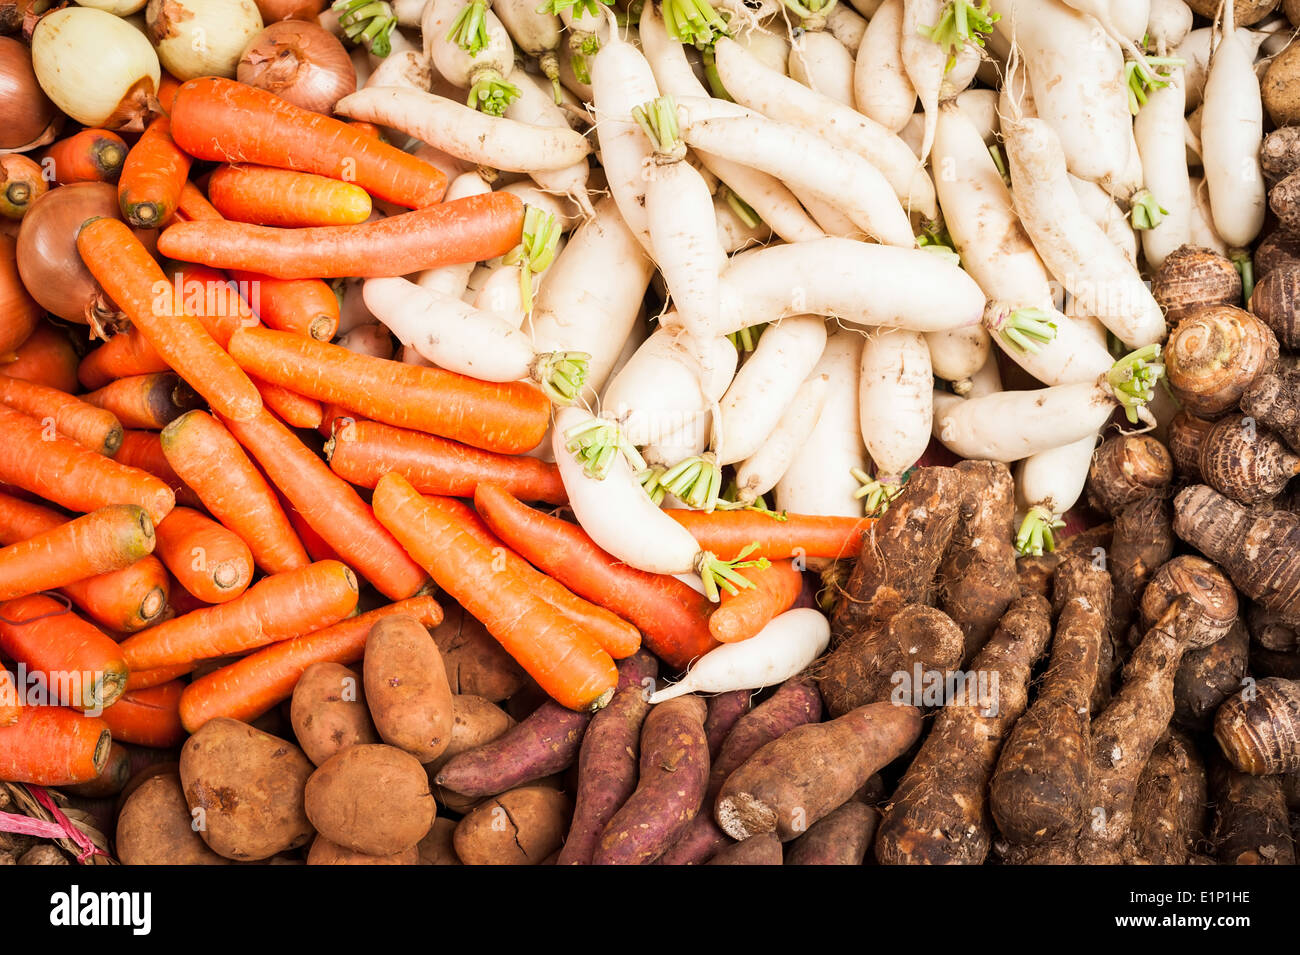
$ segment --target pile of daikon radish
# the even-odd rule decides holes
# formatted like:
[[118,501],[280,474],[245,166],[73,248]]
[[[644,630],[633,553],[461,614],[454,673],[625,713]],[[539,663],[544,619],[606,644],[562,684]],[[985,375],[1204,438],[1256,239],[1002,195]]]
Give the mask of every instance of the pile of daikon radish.
[[[793,0],[638,0],[629,7],[570,0],[406,0],[363,7],[396,18],[383,58],[357,50],[361,89],[338,102],[337,115],[374,123],[453,177],[448,199],[505,188],[532,205],[523,257],[350,284],[344,299],[343,342],[359,350],[389,347],[378,321],[405,346],[401,356],[490,380],[553,379],[555,361],[582,387],[537,453],[559,459],[576,517],[599,545],[635,567],[666,574],[700,570],[696,542],[660,507],[764,507],[804,514],[859,515],[885,508],[933,437],[959,456],[1017,463],[1021,552],[1041,552],[1081,493],[1099,433],[1121,408],[1134,427],[1159,427],[1174,410],[1159,381],[1166,321],[1144,278],[1188,242],[1247,259],[1265,214],[1259,63],[1291,39],[1282,17],[1237,29],[1230,2],[1213,25],[1199,26],[1184,0],[855,0],[808,7]],[[1003,391],[996,351],[1033,378]]]

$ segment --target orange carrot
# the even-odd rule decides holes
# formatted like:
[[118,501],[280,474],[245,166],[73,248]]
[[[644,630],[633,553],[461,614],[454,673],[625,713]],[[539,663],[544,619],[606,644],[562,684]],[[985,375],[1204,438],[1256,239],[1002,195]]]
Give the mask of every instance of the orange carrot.
[[550,402],[540,390],[526,383],[488,383],[435,368],[427,368],[354,353],[342,347],[260,328],[239,330],[230,340],[230,354],[250,373],[324,402],[337,402],[366,417],[400,427],[433,433],[476,447],[505,454],[518,454],[533,449],[543,438],[549,423]]
[[44,786],[60,786],[86,782],[98,777],[107,762],[111,747],[110,730],[103,721],[66,708],[54,706],[23,706],[17,723],[0,729],[0,779]]
[[277,279],[257,272],[232,270],[231,274],[242,291],[249,296],[249,303],[267,327],[327,341],[337,333],[340,316],[339,300],[329,284],[317,278]]
[[286,229],[233,222],[202,221],[176,222],[159,236],[159,249],[165,256],[226,269],[256,270],[278,278],[321,278],[390,276],[455,264],[482,261],[504,255],[521,242],[524,214],[523,202],[510,192],[494,192],[466,197],[415,211],[355,225]]
[[337,430],[325,447],[326,456],[334,472],[354,485],[373,488],[381,476],[389,471],[401,473],[421,493],[457,497],[471,497],[479,483],[497,484],[523,500],[560,504],[567,503],[567,496],[555,465],[531,457],[506,455],[485,451],[442,438],[366,420],[354,420]]
[[187,180],[192,160],[188,154],[179,148],[172,138],[170,120],[165,116],[160,116],[151,123],[128,153],[122,168],[119,183],[119,204],[126,221],[139,228],[157,228],[166,225],[175,213],[183,184]]
[[147,689],[165,684],[193,672],[197,666],[196,661],[182,664],[143,670],[131,670],[127,684],[127,692]]
[[[119,570],[85,578],[63,586],[59,590],[99,624],[114,631],[131,632],[147,626],[160,616],[166,606],[169,595],[169,576],[157,557],[147,556]],[[0,495],[0,546],[12,545],[65,525],[69,519],[56,511],[6,495]]]
[[338,560],[346,563],[336,550],[314,530],[304,517],[279,489],[274,489],[278,499],[296,534],[312,561],[329,560]]
[[872,524],[872,519],[791,514],[745,510],[707,512],[681,509],[667,509],[666,513],[689,531],[699,543],[702,550],[710,551],[723,560],[735,559],[745,548],[757,541],[758,547],[750,556],[775,560],[793,558],[837,558],[857,557],[863,537]]
[[314,431],[322,422],[323,411],[320,403],[282,386],[265,381],[254,376],[250,376],[260,393],[265,407],[291,427]]
[[43,155],[42,166],[48,165],[59,185],[81,182],[117,182],[129,149],[122,138],[111,130],[84,129],[49,146]]
[[255,165],[224,165],[217,168],[209,178],[208,191],[210,201],[223,217],[233,221],[288,228],[355,224],[366,221],[372,210],[371,199],[365,190],[355,184],[308,173]]
[[82,397],[85,402],[111,412],[127,428],[147,430],[159,430],[187,411],[200,407],[202,403],[197,394],[173,372],[160,372],[119,379]]
[[192,487],[210,513],[228,528],[240,536],[249,547],[256,564],[269,573],[277,574],[307,566],[311,562],[269,484],[226,428],[206,413],[195,411],[182,416],[165,428],[160,436],[163,453],[175,472]]
[[5,450],[0,456],[0,481],[32,492],[47,500],[73,511],[85,513],[110,504],[132,503],[141,506],[156,524],[174,507],[174,492],[156,477],[88,450],[70,439],[44,427],[39,420],[0,405],[0,444]]
[[13,677],[8,670],[0,668],[0,727],[9,726],[18,722],[21,714],[22,702]]
[[639,627],[647,648],[674,668],[682,668],[717,645],[708,628],[708,615],[715,605],[687,584],[672,577],[644,572],[623,564],[596,546],[580,527],[528,507],[502,488],[479,483],[474,495],[475,509],[491,530],[521,556],[581,596],[607,608]]
[[164,114],[170,115],[173,109],[175,98],[181,84],[179,80],[164,68],[161,73],[156,96],[160,107]]
[[612,695],[618,679],[618,671],[609,655],[580,627],[548,604],[523,581],[498,570],[493,549],[484,545],[467,523],[449,510],[440,509],[421,496],[402,476],[391,472],[378,481],[373,500],[376,516],[396,535],[406,549],[429,571],[437,584],[481,622],[515,660],[560,704],[579,711],[603,707]]
[[[45,322],[39,322],[17,347],[0,344],[0,374],[41,384],[70,393],[77,391],[77,366],[79,358],[66,333]],[[35,323],[42,313],[32,301],[31,321]],[[0,247],[8,238],[0,235]],[[6,328],[15,316],[7,316]],[[7,336],[0,330],[0,339]],[[0,261],[0,272],[4,266]],[[10,357],[6,362],[6,351]],[[19,322],[25,321],[20,315]]]
[[383,140],[382,132],[376,124],[365,121],[355,120],[349,120],[347,124],[360,133],[369,137],[379,140]]
[[345,619],[329,627],[273,644],[195,680],[185,689],[180,702],[180,712],[185,728],[193,734],[209,719],[221,716],[250,722],[290,696],[299,679],[308,667],[317,662],[354,663],[362,659],[369,632],[376,621],[384,617],[399,614],[414,617],[429,628],[442,622],[443,612],[433,597],[421,596],[395,603]]
[[125,690],[128,673],[122,650],[115,641],[71,611],[67,603],[41,593],[0,603],[0,650],[10,659],[24,666],[29,674],[41,674],[51,704],[95,711],[112,704]]
[[94,390],[104,386],[119,378],[168,371],[169,367],[145,337],[136,328],[128,327],[89,352],[76,368],[76,377],[85,388]]
[[255,387],[211,336],[199,319],[185,309],[175,310],[172,295],[159,293],[159,289],[169,288],[166,278],[146,249],[122,221],[98,217],[83,225],[77,237],[78,249],[89,270],[164,360],[202,395],[213,408],[233,418],[249,418],[259,411],[262,403]]
[[246,590],[253,576],[253,558],[246,543],[230,530],[195,510],[177,506],[157,527],[157,554],[184,589],[208,604],[222,603],[236,598]]
[[280,422],[264,411],[257,418],[242,422],[224,421],[228,429],[257,460],[269,478],[317,532],[351,566],[393,601],[413,596],[427,583],[427,576],[380,523],[354,489],[331,472],[325,463]]
[[196,158],[210,161],[252,163],[313,173],[355,183],[375,197],[417,209],[439,202],[446,189],[446,176],[435,167],[330,117],[294,106],[273,93],[220,78],[206,77],[183,83],[175,98],[172,114],[173,133],[179,146]]
[[48,386],[0,375],[0,403],[53,425],[56,430],[90,450],[111,457],[115,455],[122,443],[124,425],[112,412]]
[[121,569],[152,552],[154,545],[154,525],[146,511],[135,505],[109,505],[0,550],[0,600],[6,600],[62,586],[88,577]]
[[176,473],[163,452],[160,435],[154,431],[130,430],[124,433],[122,445],[115,457],[118,462],[154,475],[172,489],[177,504],[196,509],[204,506],[196,493]]
[[132,635],[120,645],[131,669],[149,669],[240,653],[328,626],[349,615],[355,609],[358,594],[356,578],[346,565],[326,560],[300,569],[266,577],[233,601],[197,610]]
[[709,628],[716,639],[723,643],[734,643],[753,637],[774,618],[792,607],[802,591],[803,577],[790,560],[777,560],[764,567],[759,566],[745,572],[753,586],[734,593],[722,591],[720,604],[709,617]]
[[179,313],[182,309],[197,317],[216,343],[224,349],[234,331],[243,326],[256,326],[259,322],[256,313],[243,296],[248,286],[241,283],[233,283],[223,272],[193,263],[169,262],[165,270],[173,285],[174,291],[173,309]]
[[220,221],[224,218],[209,201],[200,189],[193,182],[187,181],[183,188],[179,202],[177,216],[184,221],[203,221],[207,220]]
[[0,154],[0,219],[8,219],[16,222],[22,219],[31,205],[48,191],[49,186],[42,167],[29,157],[14,153]]
[[175,680],[149,688],[128,691],[103,710],[101,717],[109,727],[114,740],[131,744],[160,748],[171,748],[181,743],[186,735],[179,713],[180,699],[187,685],[183,680]]

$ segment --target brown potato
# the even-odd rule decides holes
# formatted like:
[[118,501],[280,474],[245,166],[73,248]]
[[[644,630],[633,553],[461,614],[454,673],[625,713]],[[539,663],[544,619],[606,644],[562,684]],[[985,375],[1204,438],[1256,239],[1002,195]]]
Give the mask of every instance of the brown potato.
[[373,625],[367,640],[363,671],[368,705],[380,737],[387,743],[410,753],[423,763],[436,759],[446,750],[451,740],[453,720],[452,695],[440,651],[424,626],[412,616],[395,615],[382,618]]
[[115,843],[117,859],[126,865],[229,865],[229,861],[211,850],[193,826],[193,818],[184,796],[179,777],[173,772],[149,777],[139,784],[127,799],[117,820]]
[[417,847],[413,846],[401,852],[386,856],[377,856],[356,852],[336,844],[318,834],[313,842],[306,861],[306,865],[419,865],[420,857]]
[[236,720],[220,717],[208,721],[187,741],[181,751],[180,778],[190,811],[203,810],[195,818],[205,842],[221,856],[242,861],[262,859],[307,843],[314,833],[304,809],[303,789],[314,767],[298,746]]
[[456,855],[467,865],[536,865],[547,859],[561,846],[573,808],[567,796],[550,787],[531,785],[506,792],[487,800],[457,824],[453,840]]
[[454,851],[453,838],[458,822],[445,818],[437,818],[425,837],[418,845],[419,865],[464,865]]
[[379,737],[371,721],[361,677],[348,667],[332,662],[318,662],[307,668],[294,689],[291,705],[291,721],[297,741],[312,762],[318,767],[341,750],[353,745],[379,742]]
[[497,703],[510,697],[529,682],[526,673],[487,631],[480,622],[458,605],[447,601],[443,622],[432,631],[432,636],[442,655],[449,684],[454,693],[476,695]]
[[402,852],[414,846],[427,834],[435,816],[435,806],[423,768],[415,757],[404,751],[384,744],[363,744],[346,749],[335,755],[312,774],[305,787],[305,804],[308,817],[321,834],[346,849],[371,855],[386,856]]
[[453,722],[449,744],[442,754],[425,765],[431,780],[446,762],[456,755],[497,739],[516,723],[504,710],[482,697],[466,694],[459,694],[452,697]]

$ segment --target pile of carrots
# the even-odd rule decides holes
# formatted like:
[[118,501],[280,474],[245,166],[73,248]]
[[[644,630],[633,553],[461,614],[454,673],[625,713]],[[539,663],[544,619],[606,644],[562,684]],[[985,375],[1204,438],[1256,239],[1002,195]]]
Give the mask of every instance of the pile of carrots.
[[[394,275],[499,257],[521,243],[525,207],[508,191],[442,202],[447,180],[440,170],[382,141],[374,128],[303,111],[263,91],[221,78],[185,82],[134,144],[105,130],[84,130],[51,146],[63,182],[117,180],[124,219],[88,219],[75,238],[80,259],[127,321],[114,335],[81,355],[60,327],[41,319],[0,364],[0,779],[56,786],[91,781],[103,770],[111,740],[168,748],[216,716],[251,720],[289,697],[299,676],[314,662],[356,663],[375,618],[400,613],[434,621],[436,590],[464,605],[551,696],[571,709],[597,708],[609,699],[618,677],[614,663],[645,646],[678,671],[720,643],[744,640],[801,599],[804,559],[855,554],[867,521],[752,511],[672,512],[708,550],[726,561],[747,551],[770,562],[750,572],[753,585],[715,604],[683,581],[630,568],[604,552],[562,511],[567,497],[556,466],[528,455],[548,434],[552,405],[532,382],[497,383],[353,352],[333,343],[340,307],[327,278]],[[34,700],[31,675],[72,693]],[[378,201],[410,210],[366,221]],[[156,250],[141,239],[141,227],[161,228]]]

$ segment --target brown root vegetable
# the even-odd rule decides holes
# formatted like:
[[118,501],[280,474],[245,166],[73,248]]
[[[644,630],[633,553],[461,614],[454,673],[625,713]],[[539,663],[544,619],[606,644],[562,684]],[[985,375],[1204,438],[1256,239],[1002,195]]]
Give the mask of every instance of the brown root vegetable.
[[553,788],[542,786],[525,786],[508,791],[486,801],[460,820],[454,832],[453,843],[456,855],[465,865],[534,865],[542,863],[560,847],[569,822],[571,807],[568,797]]
[[658,670],[657,660],[645,650],[618,662],[619,682],[610,703],[593,716],[582,741],[578,761],[578,776],[572,824],[556,861],[557,865],[585,865],[590,863],[605,827],[637,787],[641,729],[649,710],[648,691],[652,691]]
[[[1253,254],[1254,275],[1257,281],[1272,270],[1281,266],[1300,266],[1300,238],[1285,229],[1276,229],[1261,241],[1256,247]],[[1300,127],[1290,127],[1276,132],[1296,132]],[[1292,140],[1300,141],[1300,135],[1295,135]]]
[[1018,592],[1015,549],[1013,544],[1015,504],[1013,480],[1009,468],[1000,462],[962,461],[954,467],[963,482],[960,515],[950,546],[942,559],[939,570],[938,607],[960,626],[965,638],[964,659],[969,660],[987,641],[1007,607]]
[[1284,653],[1293,653],[1300,649],[1300,640],[1295,627],[1289,624],[1276,613],[1260,605],[1252,603],[1247,611],[1246,619],[1251,639],[1261,647],[1267,650]]
[[179,778],[173,771],[147,778],[128,797],[117,818],[115,843],[117,859],[126,865],[229,865],[230,861],[213,851],[193,827],[194,818],[184,796]]
[[1172,729],[1158,742],[1139,779],[1133,810],[1133,854],[1139,861],[1157,865],[1185,865],[1194,846],[1203,838],[1207,803],[1207,783],[1205,767],[1191,739]]
[[445,615],[441,624],[431,634],[441,653],[449,685],[454,693],[479,696],[497,704],[513,696],[528,683],[528,676],[518,664],[487,631],[479,621],[458,605],[444,600]]
[[[1258,280],[1254,288],[1249,305],[1250,311],[1271,328],[1282,345],[1290,351],[1300,347],[1300,265],[1281,265],[1270,270]],[[1300,192],[1300,177],[1293,176],[1273,189],[1272,195],[1276,196],[1279,190],[1293,181]],[[1300,216],[1300,195],[1297,194],[1296,214]]]
[[449,745],[439,757],[425,764],[426,771],[432,780],[446,763],[459,754],[487,744],[498,738],[515,725],[515,721],[503,709],[481,697],[465,694],[452,696],[452,708],[453,720]]
[[1152,278],[1151,293],[1165,311],[1168,323],[1173,327],[1193,311],[1204,306],[1241,304],[1243,289],[1241,277],[1231,260],[1209,249],[1185,245],[1170,254]]
[[742,840],[764,832],[776,831],[784,843],[796,837],[850,799],[871,775],[904,754],[920,736],[921,714],[915,707],[873,702],[828,722],[798,726],[760,749],[727,778],[719,794],[714,814],[721,828],[731,837]]
[[880,819],[879,811],[859,801],[851,800],[821,819],[787,846],[785,865],[861,865],[871,848]]
[[308,668],[295,686],[290,707],[290,715],[295,737],[310,760],[318,767],[342,749],[352,745],[379,742],[366,702],[361,678],[350,668],[334,662],[317,662]]
[[1017,560],[1018,583],[1020,596],[1028,593],[1050,598],[1052,590],[1052,578],[1059,565],[1071,556],[1082,555],[1103,565],[1113,540],[1114,524],[1107,521],[1058,541],[1055,551],[1046,551],[1042,554],[1021,556]]
[[711,759],[715,758],[735,724],[750,708],[754,691],[746,689],[720,693],[707,700],[708,712],[704,725]]
[[464,865],[455,852],[453,840],[458,821],[440,817],[435,819],[428,833],[417,846],[419,865]]
[[884,815],[875,842],[875,858],[882,864],[981,864],[992,843],[993,827],[987,796],[1003,740],[1026,708],[1031,669],[1051,638],[1049,607],[1045,599],[1030,595],[1014,601],[983,650],[975,658],[965,686],[937,713],[932,729],[901,780]]
[[1211,797],[1215,807],[1215,819],[1210,837],[1218,862],[1225,865],[1294,865],[1296,860],[1283,785],[1279,776],[1256,776],[1235,771],[1223,760],[1215,760],[1211,763],[1209,775]]
[[1209,487],[1199,485],[1184,489],[1175,499],[1174,529],[1178,536],[1224,569],[1241,593],[1280,614],[1284,620],[1300,623],[1300,563],[1295,557],[1300,541],[1300,516],[1289,512],[1264,509],[1250,510]]
[[1173,479],[1173,459],[1163,444],[1148,434],[1122,434],[1107,439],[1095,450],[1088,477],[1087,494],[1089,505],[1099,512],[1113,516],[1129,504],[1142,498],[1163,493]]
[[1296,91],[1297,71],[1300,71],[1300,47],[1292,42],[1274,57],[1265,72],[1260,84],[1263,104],[1273,124],[1279,127],[1286,127],[1300,122],[1300,98]]
[[494,795],[566,769],[577,759],[583,736],[592,717],[591,713],[570,710],[551,700],[547,700],[518,724],[490,742],[460,754],[446,763],[433,779],[437,785],[468,797],[478,798]]
[[363,667],[367,704],[380,737],[386,743],[409,752],[421,763],[432,761],[445,751],[450,741],[453,723],[452,695],[440,651],[423,624],[415,618],[403,614],[382,617],[372,627],[367,639]]
[[317,23],[304,20],[273,22],[249,41],[236,67],[237,81],[271,92],[300,108],[330,116],[338,100],[357,90],[357,76],[347,50],[335,36]]
[[1248,685],[1225,701],[1216,713],[1214,724],[1214,735],[1224,754],[1236,770],[1254,775],[1275,775],[1300,770],[1300,683],[1270,676]]
[[[1276,9],[1280,0],[1233,0],[1233,11],[1236,27],[1250,26],[1262,20]],[[1222,5],[1222,0],[1187,0],[1187,4],[1193,12],[1212,21],[1216,18]]]
[[420,857],[418,849],[414,846],[392,855],[380,856],[361,853],[341,846],[318,834],[313,842],[306,859],[307,865],[419,865]]
[[1171,504],[1163,498],[1152,497],[1135,502],[1123,510],[1116,518],[1111,547],[1107,557],[1107,567],[1111,575],[1113,588],[1111,641],[1122,634],[1134,617],[1140,597],[1151,575],[1172,556],[1174,541]]
[[305,808],[304,787],[315,766],[297,746],[236,720],[220,717],[207,721],[181,748],[179,773],[192,821],[209,847],[222,856],[241,861],[258,861],[307,843],[314,833]]
[[659,865],[701,864],[731,840],[717,825],[712,811],[722,785],[733,772],[763,746],[782,736],[796,726],[819,722],[822,714],[822,702],[817,689],[809,679],[795,678],[785,682],[766,700],[739,719],[712,762],[703,808],[680,839],[659,858]]
[[1171,331],[1162,355],[1169,384],[1185,411],[1201,417],[1214,418],[1234,408],[1255,377],[1271,369],[1278,359],[1279,343],[1271,328],[1248,311],[1229,305],[1196,308],[1187,313]]
[[1300,470],[1300,456],[1291,451],[1276,434],[1263,427],[1252,417],[1235,414],[1220,419],[1207,432],[1202,442],[1200,454],[1200,469],[1207,484],[1231,498],[1245,504],[1255,504],[1271,500],[1277,496]]
[[[1279,124],[1279,128],[1275,129],[1264,138],[1259,155],[1261,166],[1267,182],[1271,185],[1285,178],[1300,167],[1300,127]],[[1257,266],[1256,275],[1261,274]]]
[[1077,833],[1085,818],[1088,787],[1087,765],[1090,752],[1090,701],[1099,668],[1101,648],[1107,638],[1112,586],[1107,573],[1079,556],[1063,562],[1056,572],[1054,592],[1060,610],[1049,664],[1035,702],[1015,724],[1003,746],[989,788],[989,808],[1001,834],[1017,844],[1047,843]]
[[403,750],[383,744],[363,744],[341,751],[316,770],[307,781],[303,797],[307,814],[315,828],[328,839],[349,850],[377,856],[395,855],[416,846],[427,834],[435,816],[435,808],[425,772],[415,757]]
[[935,575],[956,529],[963,478],[952,468],[930,467],[917,470],[864,539],[860,554],[831,619],[833,646],[853,635],[885,626],[891,617],[907,603],[929,604],[933,595]]
[[695,696],[682,696],[654,706],[644,721],[640,743],[639,778],[636,788],[610,820],[602,833],[592,858],[593,865],[636,865],[652,863],[680,838],[699,811],[706,793],[709,773],[708,748],[703,726],[707,711],[704,700]]
[[1243,412],[1265,427],[1274,430],[1294,450],[1300,447],[1300,371],[1280,371],[1259,376],[1242,397],[1241,406]]
[[1175,709],[1174,721],[1182,726],[1198,730],[1208,730],[1212,724],[1215,711],[1229,695],[1241,689],[1249,665],[1249,641],[1245,627],[1239,620],[1220,641],[1209,646],[1189,651],[1185,654],[1176,676],[1174,689]]
[[832,717],[838,717],[865,704],[889,700],[904,680],[909,685],[930,672],[945,672],[960,665],[966,646],[965,636],[953,620],[937,609],[916,604],[905,606],[895,613],[886,626],[853,635],[824,658],[814,671],[821,694]]
[[740,842],[733,843],[723,848],[708,861],[707,865],[784,865],[783,846],[778,836],[773,832],[758,835]]
[[1163,564],[1152,577],[1143,593],[1139,608],[1139,617],[1143,630],[1149,629],[1162,617],[1174,599],[1180,595],[1187,595],[1202,608],[1198,632],[1187,635],[1192,649],[1206,648],[1224,638],[1238,620],[1238,601],[1235,589],[1225,573],[1211,562],[1195,555],[1180,555]]
[[[1195,416],[1180,410],[1171,421],[1168,433],[1168,448],[1176,471],[1186,479],[1203,484],[1204,479],[1200,469],[1200,450],[1206,434],[1215,423]],[[1255,384],[1268,377],[1267,373],[1257,378]]]

